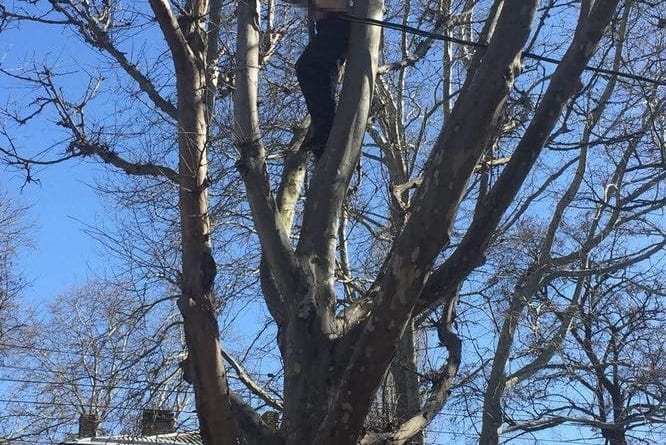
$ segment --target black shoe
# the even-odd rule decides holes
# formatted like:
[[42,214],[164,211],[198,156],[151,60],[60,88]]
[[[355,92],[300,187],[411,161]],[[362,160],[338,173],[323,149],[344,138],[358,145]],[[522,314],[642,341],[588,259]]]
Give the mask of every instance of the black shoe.
[[318,145],[313,145],[311,146],[311,150],[315,158],[316,162],[318,162],[321,158],[323,154],[325,148],[325,144],[316,144]]

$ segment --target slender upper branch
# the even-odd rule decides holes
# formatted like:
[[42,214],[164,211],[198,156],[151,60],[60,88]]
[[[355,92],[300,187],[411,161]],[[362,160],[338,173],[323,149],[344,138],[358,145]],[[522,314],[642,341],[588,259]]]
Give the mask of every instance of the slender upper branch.
[[179,183],[179,173],[168,167],[152,163],[131,162],[125,159],[103,144],[96,144],[85,141],[75,140],[70,143],[70,150],[78,150],[80,154],[97,156],[103,161],[120,169],[128,174],[143,176],[163,176],[175,183]]
[[80,36],[92,46],[106,52],[115,59],[124,71],[136,82],[139,87],[159,109],[173,119],[177,118],[176,107],[159,93],[151,79],[138,69],[137,65],[129,60],[124,52],[118,49],[112,41],[107,30],[110,22],[103,26],[98,18],[91,15],[90,11],[80,8],[72,2],[51,2],[53,10],[64,16],[63,20],[51,19],[43,15],[31,15],[14,13],[4,8],[0,8],[0,18],[5,17],[21,21],[26,21],[50,24],[71,25],[77,28]]
[[222,357],[233,367],[237,374],[239,379],[241,380],[250,391],[259,397],[271,407],[280,411],[282,410],[282,403],[274,399],[254,381],[251,377],[245,370],[240,363],[237,362],[228,352],[221,348]]
[[[440,268],[428,278],[431,283],[445,284],[449,290],[455,289],[469,273],[483,261],[483,254],[502,216],[515,197],[530,171],[554,127],[565,105],[578,89],[580,76],[599,42],[614,12],[619,0],[599,0],[590,15],[581,13],[579,29],[568,50],[552,77],[550,84],[534,116],[521,140],[495,185],[486,196],[462,241],[452,256],[464,260],[453,264],[466,265],[464,272],[451,275],[449,268]],[[454,284],[448,279],[452,277],[455,279]]]
[[177,20],[167,0],[148,0],[167,43],[174,58],[174,64],[177,71],[196,65],[195,55],[190,48],[184,35],[180,28]]
[[223,20],[222,10],[223,6],[222,0],[211,0],[208,27],[208,33],[206,53],[206,85],[207,89],[206,100],[206,105],[208,122],[212,121],[218,87],[219,72],[218,61],[220,49],[220,36]]
[[256,0],[239,1],[238,12],[237,63],[238,71],[235,84],[234,103],[235,129],[240,158],[237,165],[245,184],[252,213],[266,261],[280,293],[284,297],[293,297],[301,293],[306,285],[303,272],[295,255],[286,229],[271,193],[265,161],[265,150],[261,141],[257,104],[259,73],[259,32]]

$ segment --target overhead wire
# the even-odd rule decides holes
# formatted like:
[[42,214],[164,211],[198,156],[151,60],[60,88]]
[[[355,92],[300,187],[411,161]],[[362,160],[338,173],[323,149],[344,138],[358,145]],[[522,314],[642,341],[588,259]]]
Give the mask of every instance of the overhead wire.
[[[43,406],[66,407],[71,408],[76,405],[73,403],[59,402],[53,401],[45,402],[32,400],[18,399],[6,399],[0,398],[0,403],[11,404],[22,404]],[[110,404],[84,404],[88,408],[93,408],[105,410],[118,410],[137,411],[141,411],[145,409],[144,407],[137,407],[125,406]],[[196,411],[190,410],[175,410],[179,413],[190,414],[196,414]]]
[[[344,13],[340,15],[349,21],[359,23],[371,25],[396,30],[437,40],[444,41],[481,49],[487,48],[488,44],[458,38],[430,31],[423,30],[409,25],[364,17],[356,16],[349,13]],[[660,86],[666,86],[666,81],[647,77],[631,73],[624,72],[598,67],[587,65],[584,70],[638,81],[653,84]],[[562,60],[537,54],[533,52],[526,51],[522,53],[522,57],[543,62],[554,64],[560,64]]]
[[91,352],[78,351],[74,350],[68,350],[53,348],[43,347],[31,345],[23,345],[14,343],[0,342],[0,347],[22,349],[33,351],[47,352],[66,355],[73,355],[85,357],[95,357],[99,359],[115,359],[118,357],[113,357],[106,355],[99,355],[95,353]]
[[[74,381],[54,381],[31,379],[14,378],[2,376],[0,376],[0,382],[33,384],[50,385],[61,385],[75,387],[91,388],[106,389],[110,390],[141,391],[160,392],[173,393],[177,392],[183,394],[192,394],[195,393],[191,390],[164,389],[145,387],[134,387],[119,385],[111,385],[102,383],[96,384]],[[80,377],[80,379],[89,379],[89,377]]]

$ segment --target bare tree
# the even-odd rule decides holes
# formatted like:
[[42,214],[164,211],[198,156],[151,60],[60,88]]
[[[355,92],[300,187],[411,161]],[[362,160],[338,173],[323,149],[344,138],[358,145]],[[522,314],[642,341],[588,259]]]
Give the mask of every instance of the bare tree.
[[[306,444],[405,443],[423,432],[448,400],[463,358],[460,334],[454,329],[460,290],[482,265],[495,241],[507,233],[534,200],[519,194],[523,185],[543,176],[542,149],[569,143],[570,132],[584,135],[587,121],[594,130],[594,119],[570,120],[589,94],[589,103],[600,102],[598,91],[611,81],[582,75],[600,47],[596,62],[615,70],[605,57],[613,39],[620,0],[583,1],[581,5],[553,1],[540,11],[537,1],[441,2],[437,11],[423,7],[419,22],[437,32],[480,41],[475,50],[458,45],[447,45],[430,81],[447,84],[428,102],[425,88],[410,90],[406,82],[427,83],[414,66],[432,55],[433,41],[402,36],[398,52],[377,26],[355,22],[336,120],[321,161],[312,170],[304,192],[307,161],[302,115],[297,115],[290,61],[301,39],[286,35],[294,21],[274,13],[279,6],[270,1],[264,14],[257,1],[226,2],[150,0],[150,9],[128,8],[116,2],[41,2],[41,10],[32,9],[32,2],[1,10],[3,20],[68,26],[122,72],[131,96],[142,112],[131,114],[138,123],[120,117],[109,135],[102,110],[93,118],[103,82],[95,77],[80,99],[74,100],[58,87],[59,73],[44,66],[18,73],[3,68],[3,73],[40,91],[32,109],[5,113],[19,123],[53,114],[68,136],[63,151],[40,159],[22,153],[8,129],[2,151],[9,162],[28,171],[36,163],[56,163],[72,157],[90,157],[178,196],[177,224],[167,232],[181,255],[171,266],[184,328],[201,432],[206,444],[262,443]],[[229,389],[220,340],[214,284],[217,267],[213,252],[215,214],[210,204],[218,174],[235,164],[245,189],[240,201],[222,208],[221,215],[238,205],[234,222],[259,241],[250,245],[267,310],[276,326],[277,347],[283,368],[280,427],[276,432],[259,417],[257,407]],[[437,361],[422,395],[413,372],[401,376],[397,366],[416,367],[420,362],[415,352],[412,327],[427,320],[446,352]],[[366,430],[366,418],[388,371],[398,386],[399,422],[382,431]],[[546,234],[544,254],[561,260],[557,272],[570,280],[587,271],[579,256],[598,242],[610,209],[579,248],[551,256],[556,236]],[[151,29],[149,43],[163,50],[148,63],[130,58],[122,45],[143,27]],[[380,0],[355,1],[353,16],[381,20],[384,6]],[[636,256],[651,254],[664,243],[659,231]],[[629,191],[638,199],[656,184],[647,180]],[[400,10],[406,25],[410,16],[407,6],[388,4],[390,15]],[[563,27],[548,22],[553,8],[562,8]],[[360,159],[367,179],[362,185],[354,176]],[[588,144],[612,145],[592,131]],[[238,376],[246,376],[238,361],[228,359]],[[557,232],[561,221],[554,205],[553,231]],[[553,48],[562,61],[550,65]],[[614,206],[620,220],[628,209]],[[107,90],[103,97],[120,100]],[[380,64],[380,46],[387,61]],[[561,270],[573,263],[579,270]],[[609,200],[599,200],[605,212]],[[658,119],[647,119],[651,129]]]
[[11,431],[5,431],[3,435],[10,440],[33,440],[56,441],[71,432],[72,424],[76,425],[80,416],[91,416],[99,426],[98,431],[137,433],[137,421],[143,408],[172,410],[177,413],[191,409],[191,395],[181,378],[178,363],[181,357],[181,323],[174,313],[157,316],[147,316],[150,307],[142,306],[136,294],[100,281],[89,283],[54,299],[42,322],[31,327],[37,332],[33,344],[28,347],[19,366],[7,366],[6,373],[10,396],[3,399],[3,411],[8,419],[13,419]]
[[[27,234],[30,228],[27,219],[27,209],[18,205],[16,201],[3,191],[0,195],[0,358],[0,399],[7,397],[9,383],[7,377],[13,375],[15,368],[24,361],[26,354],[33,343],[34,337],[33,320],[29,309],[21,297],[26,284],[17,267],[18,255],[29,250],[29,238]],[[7,430],[12,418],[6,411],[0,415],[0,437],[9,438]]]
[[24,280],[16,266],[19,252],[27,250],[28,244],[27,232],[29,228],[26,219],[26,209],[20,206],[6,194],[3,191],[0,195],[0,345],[0,352],[6,354],[18,347],[25,345],[30,332],[29,325],[29,313],[21,303],[21,293],[26,284]]
[[[641,110],[641,105],[632,102],[623,108],[605,112],[618,81],[612,78],[598,97],[588,106],[576,159],[571,160],[576,169],[558,201],[547,224],[540,228],[537,220],[516,230],[527,241],[519,249],[530,254],[530,260],[517,277],[502,325],[485,392],[481,443],[497,443],[500,426],[505,419],[500,403],[504,392],[540,371],[560,349],[577,315],[580,299],[589,278],[623,270],[652,257],[663,249],[664,238],[662,228],[654,226],[650,217],[644,216],[664,207],[663,196],[652,197],[654,186],[665,178],[659,167],[643,167],[644,163],[655,165],[655,153],[644,149],[643,139],[650,136],[649,128],[655,117],[653,106],[659,111],[664,105],[656,102],[654,96],[643,98],[642,116],[639,120],[606,128],[599,122],[602,116],[620,116]],[[552,334],[534,339],[535,352],[527,353],[520,349],[515,354],[519,357],[533,356],[531,360],[506,375],[506,367],[512,357],[512,347],[522,318],[529,315],[532,308],[538,308],[531,323],[547,325]],[[598,159],[589,160],[590,142],[596,132],[625,143],[622,148],[607,144],[616,160],[615,170],[604,176],[588,174],[588,169],[600,164]],[[627,3],[617,24],[617,37],[609,51],[614,61],[614,70],[619,70],[632,5]],[[554,304],[545,295],[551,294],[550,288],[558,289],[558,298],[568,295],[557,309],[543,307],[544,300]],[[621,238],[627,245],[638,244],[636,251],[606,250],[608,243],[617,244]],[[598,204],[583,215],[573,209],[589,207],[583,202],[597,199]],[[554,324],[543,321],[553,309],[560,315],[559,321]],[[545,180],[543,188],[566,175],[561,171]],[[581,235],[573,237],[570,233],[572,227],[579,227]],[[641,233],[638,240],[630,238],[633,233]],[[653,243],[644,244],[646,239],[652,239]],[[579,112],[572,111],[570,119]]]
[[587,279],[580,292],[578,314],[571,328],[571,334],[553,361],[539,370],[528,383],[518,385],[514,399],[507,402],[505,417],[509,424],[502,431],[508,435],[519,435],[554,427],[563,423],[588,427],[599,432],[601,438],[610,444],[643,443],[658,442],[663,433],[657,427],[664,422],[664,393],[661,357],[663,320],[662,314],[663,286],[658,275],[638,269]]

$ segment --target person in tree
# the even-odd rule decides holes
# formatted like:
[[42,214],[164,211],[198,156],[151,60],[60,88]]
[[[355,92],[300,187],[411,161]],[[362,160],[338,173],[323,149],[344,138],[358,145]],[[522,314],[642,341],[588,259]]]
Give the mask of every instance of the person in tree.
[[344,14],[348,12],[348,0],[309,0],[309,13],[314,23],[314,34],[296,64],[296,70],[298,81],[311,117],[311,126],[312,130],[308,144],[317,159],[321,157],[333,125],[336,108],[336,90],[341,68],[346,58],[349,42],[350,22],[344,18]]

